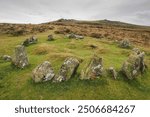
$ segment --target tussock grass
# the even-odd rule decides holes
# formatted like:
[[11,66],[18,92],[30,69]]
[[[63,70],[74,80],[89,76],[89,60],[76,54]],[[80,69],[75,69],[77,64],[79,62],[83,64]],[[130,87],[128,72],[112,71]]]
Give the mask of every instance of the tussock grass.
[[[118,48],[117,44],[111,42],[106,39],[100,40],[89,37],[85,37],[85,39],[81,40],[72,40],[67,38],[62,35],[55,35],[55,40],[51,42],[47,42],[47,35],[55,33],[52,31],[47,31],[49,32],[41,33],[37,34],[38,39],[38,43],[30,46],[26,48],[30,62],[30,66],[22,70],[14,68],[11,63],[0,60],[0,99],[150,99],[150,69],[145,73],[134,81],[130,81],[126,80],[122,74],[119,73],[118,80],[113,80],[109,75],[95,80],[87,80],[83,81],[79,79],[81,71],[90,60],[90,59],[95,53],[103,58],[103,65],[105,69],[109,68],[111,66],[115,67],[117,71],[119,71],[123,63],[128,57],[128,55],[131,51],[130,49],[126,49]],[[32,81],[31,75],[34,68],[45,61],[50,61],[54,70],[57,74],[63,62],[67,57],[76,57],[81,63],[77,71],[77,74],[72,78],[69,81],[56,84],[51,82],[42,83],[36,84]],[[0,56],[5,55],[3,54],[13,55],[14,47],[22,42],[25,38],[31,35],[21,36],[16,37],[5,35],[0,35]],[[149,68],[150,66],[150,56],[146,53],[146,62]],[[96,49],[92,49],[87,46],[92,44],[98,47]],[[150,51],[149,48],[140,47],[147,53]]]

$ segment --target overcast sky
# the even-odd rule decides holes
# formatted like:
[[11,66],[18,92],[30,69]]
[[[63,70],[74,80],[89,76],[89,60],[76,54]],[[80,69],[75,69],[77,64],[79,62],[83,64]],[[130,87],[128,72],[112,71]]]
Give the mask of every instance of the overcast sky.
[[62,18],[71,19],[92,20],[100,20],[104,19],[121,21],[126,22],[137,24],[148,25],[150,26],[150,0],[0,0],[0,22],[22,23],[41,23],[49,21],[56,20]]

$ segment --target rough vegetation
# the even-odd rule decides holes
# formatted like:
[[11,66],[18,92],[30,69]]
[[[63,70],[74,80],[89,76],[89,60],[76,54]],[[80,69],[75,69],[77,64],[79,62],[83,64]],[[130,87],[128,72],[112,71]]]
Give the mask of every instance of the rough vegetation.
[[[150,27],[133,25],[119,22],[114,22],[106,20],[89,22],[85,21],[67,20],[62,19],[57,21],[38,25],[26,24],[0,24],[0,57],[1,55],[0,64],[0,99],[150,99],[150,58],[149,38],[150,32]],[[28,37],[32,37],[34,34],[38,39],[38,43],[25,47],[21,45],[17,46],[18,44],[22,44]],[[130,48],[121,48],[118,46],[124,39],[128,39],[134,49]],[[72,34],[84,36],[84,39],[70,39],[65,35]],[[46,41],[53,36],[56,38],[52,41]],[[61,82],[55,82],[56,78],[61,79]],[[19,30],[23,31],[19,33],[15,33]],[[62,33],[55,33],[60,31]]]

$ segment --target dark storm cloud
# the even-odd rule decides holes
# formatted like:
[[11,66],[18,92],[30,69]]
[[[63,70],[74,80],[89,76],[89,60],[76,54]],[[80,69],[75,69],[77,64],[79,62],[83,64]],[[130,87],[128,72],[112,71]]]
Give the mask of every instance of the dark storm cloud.
[[150,1],[148,0],[137,0],[133,1],[129,0],[0,0],[0,22],[8,22],[29,23],[39,23],[54,20],[61,18],[76,19],[91,20],[104,19],[117,20],[132,23],[139,24],[150,25],[149,18],[150,20]]

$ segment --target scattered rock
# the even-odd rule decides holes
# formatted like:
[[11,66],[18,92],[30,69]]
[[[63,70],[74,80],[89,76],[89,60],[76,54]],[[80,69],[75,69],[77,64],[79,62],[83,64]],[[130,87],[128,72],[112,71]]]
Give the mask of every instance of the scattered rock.
[[31,36],[33,37],[28,38],[24,41],[22,45],[27,46],[32,44],[36,44],[38,40],[35,36]]
[[137,49],[134,49],[132,53],[129,57],[124,63],[122,67],[122,72],[128,79],[132,79],[136,78],[139,74],[144,72],[146,67],[145,63],[144,62],[144,57],[145,53],[144,52],[140,52],[139,49],[137,52]]
[[117,79],[117,74],[116,70],[112,67],[111,67],[108,69],[110,73],[113,78],[113,79]]
[[8,55],[4,55],[3,57],[2,55],[2,59],[9,62],[12,61],[12,57]]
[[34,81],[34,82],[38,83],[39,82],[44,82],[49,81],[53,79],[55,75],[54,71],[50,63],[51,62],[46,61],[45,62],[39,65],[34,69],[32,73],[32,77]]
[[54,40],[53,35],[48,35],[48,41],[53,41]]
[[72,38],[77,39],[84,39],[84,36],[77,35],[72,33],[73,34],[69,34],[66,36],[70,39],[74,39]]
[[60,82],[69,80],[75,73],[79,65],[79,61],[75,58],[70,57],[72,58],[67,58],[64,62],[60,69],[60,70],[57,76],[55,77],[54,82]]
[[21,45],[17,45],[19,46],[16,46],[15,50],[15,54],[13,58],[12,59],[12,64],[18,67],[19,68],[23,68],[29,65],[29,63],[26,51],[25,52],[25,47]]
[[131,46],[131,44],[129,40],[125,39],[126,40],[122,40],[119,45],[121,48],[130,48]]
[[82,70],[81,77],[80,79],[94,79],[99,77],[103,75],[103,71],[102,58],[99,57],[95,55],[91,60],[89,64],[87,66],[85,70]]

